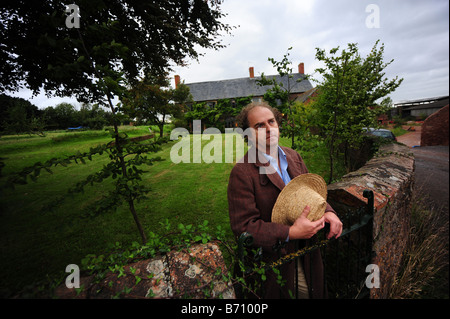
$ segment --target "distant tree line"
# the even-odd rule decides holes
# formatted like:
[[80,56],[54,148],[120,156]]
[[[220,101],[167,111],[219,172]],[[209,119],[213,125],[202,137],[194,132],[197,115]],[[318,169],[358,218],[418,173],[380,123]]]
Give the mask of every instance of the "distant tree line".
[[18,134],[22,133],[37,134],[43,135],[45,131],[67,129],[70,127],[77,127],[81,126],[92,129],[101,129],[105,126],[111,124],[111,112],[108,111],[96,104],[82,103],[79,110],[73,105],[69,103],[60,103],[55,106],[50,106],[44,109],[40,109],[35,105],[25,99],[1,94],[0,97],[0,132],[3,134]]

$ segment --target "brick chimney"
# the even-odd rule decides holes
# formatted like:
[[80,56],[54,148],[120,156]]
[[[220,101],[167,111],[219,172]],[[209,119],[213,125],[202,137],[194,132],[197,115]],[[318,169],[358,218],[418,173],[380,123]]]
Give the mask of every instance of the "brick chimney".
[[180,76],[178,75],[176,75],[174,76],[175,80],[175,88],[179,88],[178,87],[180,83]]
[[250,67],[249,70],[249,72],[250,78],[254,78],[254,67]]
[[303,74],[304,74],[304,64],[303,62],[299,64],[298,67],[298,73]]

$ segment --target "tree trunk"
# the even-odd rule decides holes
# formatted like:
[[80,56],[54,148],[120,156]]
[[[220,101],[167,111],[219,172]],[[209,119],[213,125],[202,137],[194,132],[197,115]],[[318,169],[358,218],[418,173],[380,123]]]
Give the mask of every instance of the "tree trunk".
[[[108,94],[108,100],[112,113],[114,120],[113,124],[114,128],[115,136],[115,146],[118,151],[118,157],[123,176],[126,179],[128,179],[128,173],[127,175],[125,160],[122,151],[122,147],[120,143],[118,127],[114,117],[115,115],[115,111],[113,106],[111,100],[110,96]],[[128,201],[129,208],[132,214],[137,227],[144,245],[147,240],[146,236],[138,217],[135,209],[133,200],[130,196],[127,201]]]
[[[106,94],[110,108],[112,113],[114,130],[115,135],[114,140],[115,138],[115,146],[118,152],[119,163],[122,170],[123,176],[124,178],[128,179],[128,175],[126,169],[125,160],[122,151],[122,147],[120,143],[118,127],[115,116],[116,114],[112,101],[109,90],[106,93]],[[136,212],[134,206],[133,198],[129,196],[127,200],[129,205],[130,210],[132,214],[141,237],[144,244],[145,244],[147,240],[141,224],[138,217]],[[79,30],[77,30],[85,52],[88,58],[90,59],[89,53],[85,46],[83,39]],[[94,65],[92,65],[97,76],[100,82],[104,80],[102,78],[96,69]]]

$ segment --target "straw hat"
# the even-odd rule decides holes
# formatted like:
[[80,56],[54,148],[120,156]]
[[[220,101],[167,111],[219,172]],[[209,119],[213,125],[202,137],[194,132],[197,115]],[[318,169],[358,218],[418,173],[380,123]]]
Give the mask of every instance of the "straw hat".
[[309,173],[300,175],[290,181],[283,189],[279,195],[272,211],[272,222],[287,225],[292,225],[301,214],[306,206],[307,204],[310,208],[310,212],[307,217],[311,222],[319,219],[324,215],[327,204],[326,202],[327,194],[327,186],[323,178],[318,175]]

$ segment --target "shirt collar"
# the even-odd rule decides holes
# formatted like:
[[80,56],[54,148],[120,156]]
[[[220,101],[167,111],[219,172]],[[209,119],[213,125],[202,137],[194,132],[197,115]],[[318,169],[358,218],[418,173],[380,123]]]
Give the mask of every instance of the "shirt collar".
[[278,151],[281,152],[282,155],[285,160],[286,158],[286,154],[285,153],[279,145],[278,147]]
[[[280,165],[282,169],[287,169],[288,163],[287,165],[287,160],[285,152],[284,152],[280,146],[278,146],[278,156],[280,161]],[[279,171],[278,164],[278,162],[271,156],[265,153],[262,153],[264,156],[269,162],[269,163],[273,164],[274,168],[278,171]]]

